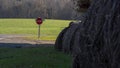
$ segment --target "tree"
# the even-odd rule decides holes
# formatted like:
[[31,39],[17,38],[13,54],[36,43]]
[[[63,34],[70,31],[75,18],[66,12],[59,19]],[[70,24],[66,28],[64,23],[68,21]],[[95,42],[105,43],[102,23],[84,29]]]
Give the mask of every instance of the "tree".
[[6,18],[11,17],[13,18],[14,17],[20,18],[19,17],[27,18],[31,17],[29,18],[34,18],[40,16],[44,18],[48,18],[59,19],[72,19],[70,18],[74,16],[73,12],[75,12],[72,7],[71,0],[8,0],[10,1],[6,0],[0,0],[0,17],[8,17]]
[[[61,50],[68,53],[72,53],[73,57],[73,68],[120,68],[120,58],[119,60],[120,54],[120,19],[120,9],[119,11],[120,5],[120,1],[118,0],[93,0],[93,1],[88,9],[88,10],[85,14],[84,19],[83,17],[82,22],[79,22],[78,26],[75,30],[72,25],[70,28],[72,28],[67,30],[66,31],[67,34],[64,34],[63,39],[62,39],[64,43],[62,44],[62,48]],[[59,49],[59,46],[58,47]]]
[[76,5],[75,10],[77,10],[79,12],[83,12],[87,11],[87,10],[89,7],[92,1],[93,0],[73,0],[74,4]]

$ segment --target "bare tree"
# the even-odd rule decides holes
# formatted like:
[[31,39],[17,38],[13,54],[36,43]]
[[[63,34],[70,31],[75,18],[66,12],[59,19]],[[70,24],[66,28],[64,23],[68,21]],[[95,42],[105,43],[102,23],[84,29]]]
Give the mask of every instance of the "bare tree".
[[40,16],[42,17],[45,18],[62,19],[71,19],[72,16],[74,16],[73,13],[74,9],[73,11],[71,7],[70,9],[70,5],[72,7],[73,4],[72,4],[71,0],[0,0],[1,2],[0,1],[1,5],[0,3],[1,8],[0,15],[1,13],[0,17],[33,17],[31,18]]

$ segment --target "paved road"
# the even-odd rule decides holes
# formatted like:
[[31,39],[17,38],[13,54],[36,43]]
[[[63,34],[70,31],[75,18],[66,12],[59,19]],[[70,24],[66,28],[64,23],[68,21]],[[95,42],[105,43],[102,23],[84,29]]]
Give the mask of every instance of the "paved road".
[[0,34],[0,47],[12,47],[13,49],[13,47],[17,48],[26,47],[34,47],[43,45],[47,45],[47,46],[55,44],[54,43],[54,41],[40,41],[34,40],[30,41],[32,40],[27,40],[22,37],[25,37],[25,35],[10,35]]

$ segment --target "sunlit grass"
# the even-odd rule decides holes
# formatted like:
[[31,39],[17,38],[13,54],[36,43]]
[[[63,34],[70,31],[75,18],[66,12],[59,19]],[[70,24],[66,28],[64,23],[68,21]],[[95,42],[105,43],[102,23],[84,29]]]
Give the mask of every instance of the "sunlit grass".
[[[35,22],[35,19],[0,19],[0,34],[23,34],[24,36],[24,34],[29,36],[30,37],[34,39],[36,38],[38,33],[37,34],[38,30],[38,26]],[[46,20],[42,22],[44,23],[41,25],[40,31],[40,35],[42,40],[55,40],[60,31],[66,27],[67,27],[70,21],[66,20],[58,20],[44,19]]]

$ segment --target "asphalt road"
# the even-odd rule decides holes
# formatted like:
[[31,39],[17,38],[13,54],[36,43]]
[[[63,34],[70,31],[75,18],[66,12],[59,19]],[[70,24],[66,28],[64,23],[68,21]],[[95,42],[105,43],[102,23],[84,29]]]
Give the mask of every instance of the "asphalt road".
[[54,41],[47,41],[33,40],[27,40],[22,37],[25,37],[25,35],[10,35],[4,34],[0,34],[0,47],[5,47],[16,48],[29,47],[43,46],[53,46],[54,45]]

